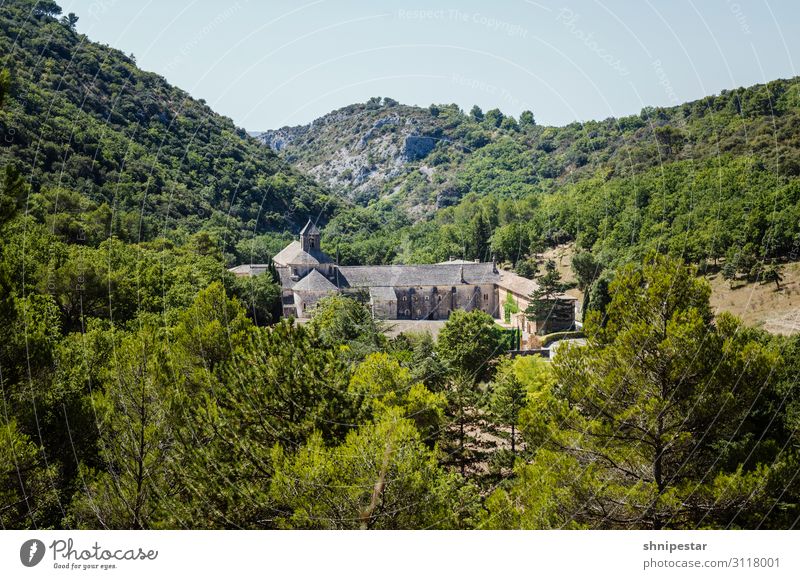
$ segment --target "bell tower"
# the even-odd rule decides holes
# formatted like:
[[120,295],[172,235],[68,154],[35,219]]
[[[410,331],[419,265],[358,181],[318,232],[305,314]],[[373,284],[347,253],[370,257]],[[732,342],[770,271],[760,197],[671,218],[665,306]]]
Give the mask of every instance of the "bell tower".
[[309,253],[319,252],[320,248],[320,233],[315,224],[310,219],[300,232],[300,241],[302,250]]

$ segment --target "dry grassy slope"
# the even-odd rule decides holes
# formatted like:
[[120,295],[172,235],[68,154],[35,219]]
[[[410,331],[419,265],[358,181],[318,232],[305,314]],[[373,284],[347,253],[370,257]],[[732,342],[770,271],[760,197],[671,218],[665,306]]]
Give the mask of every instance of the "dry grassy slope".
[[784,269],[784,280],[779,291],[774,283],[765,284],[755,283],[744,284],[740,282],[734,284],[733,290],[727,281],[723,280],[720,273],[707,277],[712,287],[711,304],[718,311],[728,311],[742,318],[747,324],[760,327],[772,333],[789,334],[800,332],[800,262],[794,262],[786,265]]
[[[784,267],[784,279],[779,290],[774,283],[767,284],[736,282],[733,287],[718,273],[706,276],[712,288],[711,304],[716,312],[727,311],[739,317],[749,325],[759,327],[771,333],[790,334],[800,332],[800,262],[792,262]],[[571,269],[571,259],[574,252],[574,244],[565,244],[549,250],[540,256],[545,259],[553,259],[556,263],[564,281],[570,282],[575,279]],[[571,289],[571,294],[581,298],[581,292]]]
[[561,275],[562,280],[566,283],[571,283],[575,281],[575,277],[571,267],[571,259],[575,252],[574,242],[559,245],[554,248],[549,249],[540,255],[542,262],[552,259],[557,264],[557,269]]

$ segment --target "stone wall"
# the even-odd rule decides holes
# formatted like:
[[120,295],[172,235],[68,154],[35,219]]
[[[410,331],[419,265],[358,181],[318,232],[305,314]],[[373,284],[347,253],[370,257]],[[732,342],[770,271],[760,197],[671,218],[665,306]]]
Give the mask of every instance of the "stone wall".
[[297,318],[307,318],[311,317],[313,310],[321,299],[331,294],[333,292],[321,292],[293,291],[296,314]]
[[476,285],[465,284],[458,286],[449,286],[445,287],[433,286],[412,287],[396,288],[397,300],[396,319],[422,320],[426,319],[437,320],[446,320],[454,310],[459,309],[467,311],[478,309],[485,311],[496,318],[498,309],[497,291],[494,284]]
[[372,314],[375,319],[384,319],[388,320],[397,319],[397,300],[373,300],[371,303]]

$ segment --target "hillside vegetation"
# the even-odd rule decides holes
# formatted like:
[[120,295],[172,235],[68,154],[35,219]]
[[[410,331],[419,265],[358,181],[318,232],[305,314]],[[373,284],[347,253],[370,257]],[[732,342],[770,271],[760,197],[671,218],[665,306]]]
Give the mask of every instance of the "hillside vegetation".
[[208,232],[224,251],[238,259],[249,258],[248,236],[268,231],[281,232],[298,228],[310,217],[325,216],[335,208],[323,187],[294,170],[227,119],[157,75],[136,67],[134,57],[95,42],[76,32],[73,25],[57,18],[60,10],[55,3],[22,0],[0,4],[0,66],[4,71],[4,105],[0,114],[0,162],[24,175],[32,190],[25,209],[64,240],[95,245],[112,235],[126,241],[150,240],[161,235],[178,242],[200,231]]
[[[575,241],[579,250],[591,252],[604,267],[639,259],[653,249],[671,254],[690,262],[719,264],[722,257],[740,266],[741,274],[748,274],[753,264],[796,257],[800,244],[800,135],[800,90],[796,78],[731,90],[672,108],[647,107],[639,115],[552,127],[537,126],[530,112],[515,119],[495,110],[484,112],[475,107],[468,115],[454,105],[432,105],[427,109],[400,105],[387,97],[340,109],[304,127],[288,127],[260,136],[292,163],[365,207],[348,208],[333,218],[326,238],[346,248],[342,259],[352,262],[380,262],[440,261],[450,255],[486,259],[493,255],[512,264],[560,243]],[[431,149],[414,147],[424,138]]]

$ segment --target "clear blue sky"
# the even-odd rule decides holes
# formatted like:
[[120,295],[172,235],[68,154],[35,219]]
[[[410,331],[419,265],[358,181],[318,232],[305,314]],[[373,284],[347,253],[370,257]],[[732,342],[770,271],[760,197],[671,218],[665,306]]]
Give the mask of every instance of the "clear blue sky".
[[521,110],[532,109],[539,124],[558,124],[638,113],[643,106],[676,104],[722,90],[795,75],[800,64],[800,3],[796,0],[558,0],[433,1],[411,0],[234,0],[227,2],[207,0],[60,0],[63,11],[79,15],[78,29],[90,38],[134,54],[141,68],[155,71],[250,131],[308,122],[336,108],[374,96],[389,96],[406,104],[457,103],[467,111],[475,103],[485,110],[496,107],[516,117]]

